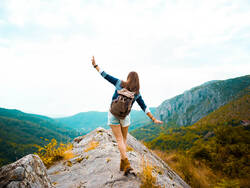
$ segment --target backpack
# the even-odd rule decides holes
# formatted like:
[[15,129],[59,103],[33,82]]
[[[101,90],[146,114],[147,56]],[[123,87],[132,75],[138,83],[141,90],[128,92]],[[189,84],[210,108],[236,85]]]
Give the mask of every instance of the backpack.
[[118,98],[112,101],[110,108],[110,112],[117,118],[120,119],[124,119],[130,112],[132,107],[132,103],[134,98],[135,92],[132,92],[128,90],[125,88],[124,88],[120,90],[117,90],[118,96]]

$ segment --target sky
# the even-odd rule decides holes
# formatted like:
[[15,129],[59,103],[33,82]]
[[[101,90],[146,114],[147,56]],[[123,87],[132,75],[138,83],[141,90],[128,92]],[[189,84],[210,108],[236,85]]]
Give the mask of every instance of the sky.
[[[250,0],[244,0],[126,0],[36,0],[0,0],[0,107],[21,110],[25,112],[46,115],[52,117],[69,116],[80,112],[91,111],[107,111],[115,88],[109,83],[92,67],[91,58],[94,54],[97,65],[109,74],[125,81],[129,71],[135,71],[139,74],[142,96],[147,106],[157,108],[163,101],[210,80],[222,80],[250,74]],[[133,109],[140,109],[136,102]]]

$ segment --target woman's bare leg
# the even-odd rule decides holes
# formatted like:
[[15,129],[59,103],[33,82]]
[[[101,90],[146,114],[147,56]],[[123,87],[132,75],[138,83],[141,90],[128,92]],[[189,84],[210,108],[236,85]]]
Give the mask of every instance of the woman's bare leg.
[[110,125],[110,126],[115,137],[118,145],[119,151],[120,149],[121,159],[123,159],[127,158],[126,151],[126,145],[125,145],[121,129],[121,125]]
[[121,126],[122,136],[123,134],[123,140],[126,147],[127,147],[127,141],[128,127],[130,126],[124,127]]

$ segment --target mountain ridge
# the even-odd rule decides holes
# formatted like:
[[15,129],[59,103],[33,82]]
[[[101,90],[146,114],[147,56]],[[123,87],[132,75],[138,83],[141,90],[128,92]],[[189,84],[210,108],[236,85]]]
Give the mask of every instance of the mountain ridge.
[[[197,86],[185,91],[185,92],[174,97],[166,100],[158,107],[156,109],[155,113],[156,117],[164,121],[164,125],[159,125],[151,123],[148,123],[130,132],[133,136],[140,140],[148,142],[156,138],[162,131],[162,129],[177,128],[182,126],[186,127],[191,125],[203,117],[204,117],[225,104],[236,98],[244,95],[249,93],[250,85],[250,75],[248,75],[239,77],[226,80],[215,80],[207,82],[201,85]],[[227,96],[225,100],[223,97],[224,95],[219,94],[225,90]],[[234,95],[231,94],[229,95],[231,89],[235,90]],[[206,93],[206,89],[209,85],[211,92],[207,92]],[[229,85],[233,83],[233,88]],[[216,88],[216,91],[210,88]],[[209,97],[205,94],[209,93]],[[222,85],[224,87],[218,87]],[[205,88],[205,91],[202,90]],[[195,93],[195,95],[192,94]],[[180,122],[177,121],[180,120]]]
[[191,125],[206,115],[215,110],[219,107],[225,104],[234,98],[242,90],[250,86],[250,75],[224,80],[206,82],[199,86],[194,87],[189,90],[185,91],[185,92],[170,99],[165,100],[160,106],[156,108],[156,115],[157,117],[170,125],[177,125],[182,126]]

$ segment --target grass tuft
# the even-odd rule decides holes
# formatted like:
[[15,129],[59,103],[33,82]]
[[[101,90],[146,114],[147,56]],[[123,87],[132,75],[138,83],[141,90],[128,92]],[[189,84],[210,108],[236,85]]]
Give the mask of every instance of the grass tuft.
[[83,151],[87,152],[94,149],[99,146],[99,142],[97,141],[92,140],[92,141],[89,142],[88,147]]
[[83,157],[79,157],[78,159],[77,157],[77,162],[79,163],[85,158]]
[[134,151],[134,149],[128,145],[127,145],[126,149],[127,153],[129,151]]
[[[38,151],[34,153],[40,157],[46,167],[48,168],[52,165],[57,161],[65,159],[66,160],[70,159],[74,157],[74,155],[72,151],[73,145],[70,143],[65,144],[61,143],[59,145],[55,138],[53,138],[48,144],[44,146],[34,145],[37,149],[38,147]],[[47,139],[45,139],[45,141],[50,141]]]
[[71,161],[67,161],[67,166],[72,167],[72,165],[73,165]]
[[156,184],[156,178],[152,173],[154,168],[151,163],[148,163],[150,162],[144,160],[144,158],[142,158],[142,162],[141,164],[142,168],[142,172],[140,174],[141,183],[140,188],[161,188],[161,186],[157,185]]

